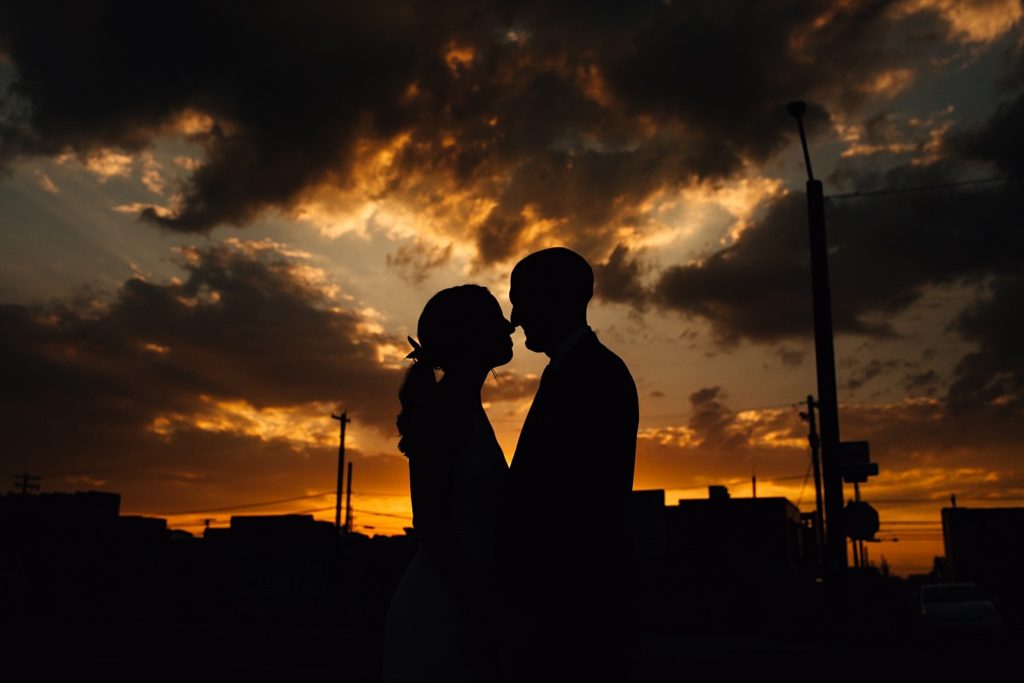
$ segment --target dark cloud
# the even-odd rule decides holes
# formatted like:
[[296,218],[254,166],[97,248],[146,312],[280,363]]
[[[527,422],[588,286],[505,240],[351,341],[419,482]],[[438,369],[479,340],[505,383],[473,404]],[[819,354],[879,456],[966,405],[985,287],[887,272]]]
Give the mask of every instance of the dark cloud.
[[895,359],[890,359],[884,360],[875,358],[870,360],[867,364],[853,372],[851,377],[846,381],[846,388],[851,391],[857,390],[869,382],[898,368],[905,367],[907,364],[903,361]]
[[[464,120],[448,114],[417,129],[415,136],[429,142],[437,129],[460,131],[456,137],[470,153],[456,152],[460,177],[507,178],[506,182],[485,188],[498,202],[474,236],[483,262],[503,259],[537,245],[535,235],[558,239],[597,261],[617,249],[616,232],[619,227],[643,225],[641,202],[659,190],[678,188],[697,179],[723,179],[751,162],[763,162],[788,141],[794,127],[782,106],[797,95],[841,109],[854,108],[865,98],[860,87],[896,64],[904,66],[922,54],[922,40],[910,45],[884,37],[908,35],[938,21],[931,15],[896,22],[879,7],[828,13],[826,3],[771,2],[742,8],[724,3],[680,3],[640,2],[594,8],[593,4],[523,5],[512,12],[514,29],[526,42],[500,45],[477,42],[481,58],[459,75],[464,85],[472,84],[474,96],[458,95]],[[823,105],[812,103],[807,119],[813,133],[829,118]],[[830,16],[816,32],[810,26],[826,14]],[[496,122],[491,128],[468,122]],[[643,302],[631,291],[629,302]]]
[[[909,399],[899,403],[871,405],[843,404],[839,407],[843,440],[870,440],[872,457],[883,470],[900,471],[916,468],[940,468],[947,471],[951,486],[955,486],[956,471],[970,469],[986,474],[993,472],[1001,479],[1015,478],[1020,486],[1017,443],[1024,435],[1020,416],[997,415],[983,406],[971,413],[951,414],[943,400],[930,399]],[[1002,482],[991,476],[988,483],[992,491],[1009,486],[1009,482]]]
[[905,375],[903,383],[904,388],[911,394],[918,393],[924,391],[927,395],[935,394],[936,386],[941,380],[937,372],[929,369],[918,372],[910,372]]
[[1018,176],[1024,173],[1024,142],[1019,132],[1019,123],[1024,115],[1024,71],[1024,42],[1018,41],[1007,57],[1013,61],[1013,65],[1000,83],[1003,99],[984,124],[973,129],[958,131],[951,138],[949,145],[957,155],[967,159],[991,164],[1004,174]]
[[801,365],[806,354],[804,351],[789,348],[784,346],[780,346],[775,350],[775,354],[784,365],[792,367],[797,367]]
[[400,245],[395,252],[387,256],[387,265],[396,271],[404,280],[414,285],[419,285],[428,277],[431,271],[444,265],[449,262],[452,250],[452,243],[443,246],[430,244],[425,242],[417,241],[411,244]]
[[[48,458],[75,443],[77,448],[122,453],[160,416],[214,415],[217,403],[243,401],[253,409],[323,403],[347,407],[357,418],[391,434],[401,371],[382,366],[378,360],[378,346],[395,340],[367,330],[361,315],[338,306],[310,266],[284,254],[272,243],[231,242],[181,252],[184,281],[156,284],[135,278],[128,280],[110,302],[33,308],[11,305],[0,306],[0,354],[5,380],[0,398],[13,452],[41,454]],[[57,414],[62,428],[51,428]]]
[[[1015,192],[1006,186],[984,186],[972,188],[827,201],[829,260],[835,332],[887,337],[897,332],[884,320],[917,302],[926,287],[980,279],[993,274],[1017,272],[1016,255],[1024,246],[1024,236],[1019,229],[1019,210]],[[708,319],[722,344],[733,344],[744,338],[764,342],[811,335],[812,327],[806,200],[802,193],[791,193],[771,206],[762,220],[744,232],[736,243],[715,253],[699,263],[670,267],[661,274],[653,292],[656,301],[664,307]],[[912,173],[889,173],[894,180]]]
[[630,304],[641,310],[646,309],[647,299],[647,291],[641,279],[646,269],[638,256],[631,257],[629,249],[621,245],[617,245],[606,262],[594,265],[595,281],[595,295],[602,299],[613,302]]
[[690,414],[685,427],[670,426],[644,430],[640,433],[635,481],[636,487],[684,488],[742,481],[749,483],[752,460],[757,459],[759,475],[788,476],[804,467],[805,451],[800,447],[776,443],[780,438],[799,443],[806,435],[806,427],[800,421],[797,409],[785,411],[761,411],[753,418],[740,416],[739,412],[729,405],[727,393],[719,386],[701,388],[689,396]]
[[978,350],[964,356],[956,367],[947,398],[951,410],[956,414],[992,411],[1009,419],[1019,419],[1024,408],[1024,355],[1021,351],[1024,346],[1024,314],[1021,303],[1024,298],[1024,276],[1018,274],[1001,277],[991,283],[989,297],[974,304],[954,320],[953,327],[967,339],[977,344]]
[[343,184],[348,176],[353,142],[360,137],[391,136],[407,122],[399,101],[423,52],[438,52],[437,36],[420,12],[405,3],[382,12],[372,3],[258,2],[242,8],[199,2],[174,3],[156,8],[114,1],[54,9],[46,4],[5,3],[0,10],[4,49],[19,73],[11,92],[29,105],[25,116],[7,116],[1,129],[5,155],[56,154],[68,148],[83,156],[103,146],[139,151],[188,110],[201,111],[213,117],[218,126],[201,137],[208,156],[187,182],[184,207],[173,217],[146,216],[172,229],[204,232],[219,224],[242,225],[266,208],[289,205],[303,191],[334,176]]
[[[745,232],[737,243],[713,254],[701,263],[667,268],[660,276],[654,288],[653,296],[660,306],[709,319],[721,344],[733,344],[743,337],[772,341],[792,336],[806,336],[811,330],[806,244],[806,216],[801,196],[793,194],[774,204],[765,219]],[[837,307],[839,329],[849,326],[849,321],[842,320],[841,308]]]
[[1020,133],[1020,121],[1024,119],[1024,92],[1013,100],[1000,104],[984,126],[955,137],[951,142],[958,152],[968,159],[979,160],[993,163],[1000,172],[1019,176],[1024,173],[1024,142]]
[[[180,211],[165,216],[149,210],[147,218],[176,231],[207,231],[219,224],[243,225],[268,208],[290,210],[307,195],[325,187],[399,199],[423,210],[453,191],[494,204],[472,235],[483,263],[507,258],[555,236],[597,261],[614,252],[617,228],[639,222],[638,206],[654,192],[681,186],[697,178],[725,178],[745,165],[767,160],[793,133],[781,105],[797,96],[826,104],[831,111],[854,110],[869,95],[869,85],[893,68],[928,67],[930,50],[949,47],[948,33],[938,15],[925,11],[895,17],[885,2],[833,7],[831,3],[776,0],[753,5],[714,3],[248,3],[243,12],[231,5],[179,2],[153,9],[132,2],[98,2],[53,11],[47,3],[4,3],[0,6],[0,44],[19,74],[0,125],[3,156],[8,162],[23,156],[72,151],[82,156],[109,147],[140,151],[173,127],[184,113],[203,112],[215,126],[193,134],[206,150],[202,165],[186,181]],[[360,155],[406,134],[386,181],[369,191],[354,180],[363,172]],[[812,129],[828,119],[824,104],[813,105],[807,119]]]
[[748,435],[744,429],[738,428],[735,411],[728,408],[724,402],[727,397],[719,386],[700,389],[690,395],[691,413],[688,426],[693,430],[703,447],[718,450],[729,450],[739,448],[745,445]]

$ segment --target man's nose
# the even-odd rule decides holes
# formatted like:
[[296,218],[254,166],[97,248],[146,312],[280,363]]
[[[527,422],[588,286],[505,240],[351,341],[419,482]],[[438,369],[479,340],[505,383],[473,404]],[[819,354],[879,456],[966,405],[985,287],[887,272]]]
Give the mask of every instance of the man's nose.
[[510,316],[510,324],[512,325],[513,331],[517,327],[521,326],[521,322],[517,313],[517,309],[513,306]]

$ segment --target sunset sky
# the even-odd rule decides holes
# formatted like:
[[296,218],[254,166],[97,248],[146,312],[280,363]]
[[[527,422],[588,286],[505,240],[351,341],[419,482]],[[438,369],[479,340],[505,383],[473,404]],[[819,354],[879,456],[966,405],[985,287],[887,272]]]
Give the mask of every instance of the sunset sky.
[[[708,484],[727,484],[733,496],[749,496],[755,468],[760,496],[784,496],[808,511],[815,501],[800,403],[815,390],[803,160],[787,101],[805,99],[812,160],[827,199],[842,438],[868,441],[882,473],[861,488],[882,514],[882,542],[869,547],[900,573],[927,571],[941,550],[939,510],[954,492],[962,506],[1020,506],[1024,500],[1020,455],[1024,434],[1024,220],[1024,7],[1019,0],[681,2],[291,2],[239,3],[0,3],[0,348],[4,476],[41,474],[43,491],[105,490],[122,493],[122,513],[164,516],[176,527],[200,533],[203,518],[225,526],[232,514],[312,511],[333,521],[338,433],[331,411],[348,410],[356,528],[367,533],[399,533],[410,521],[407,464],[396,448],[397,391],[419,312],[434,291],[467,281],[487,285],[509,313],[508,275],[516,260],[538,248],[565,244],[595,264],[598,292],[590,311],[591,326],[633,371],[642,401],[635,488],[666,488],[668,501],[706,496]],[[527,350],[517,330],[515,359],[486,384],[487,409],[509,460],[546,359]],[[570,533],[554,517],[545,533]],[[930,190],[837,197],[924,187]]]

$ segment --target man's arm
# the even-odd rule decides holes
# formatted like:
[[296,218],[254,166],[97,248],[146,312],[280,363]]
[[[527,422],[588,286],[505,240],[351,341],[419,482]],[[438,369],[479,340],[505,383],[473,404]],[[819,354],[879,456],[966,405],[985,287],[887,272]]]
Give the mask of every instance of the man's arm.
[[582,434],[581,447],[576,453],[577,462],[575,466],[593,489],[593,494],[597,500],[604,500],[610,503],[617,498],[627,497],[632,488],[639,416],[638,397],[635,384],[625,364],[606,348],[595,359],[593,372],[587,374],[577,394],[581,409],[578,415],[575,430]]

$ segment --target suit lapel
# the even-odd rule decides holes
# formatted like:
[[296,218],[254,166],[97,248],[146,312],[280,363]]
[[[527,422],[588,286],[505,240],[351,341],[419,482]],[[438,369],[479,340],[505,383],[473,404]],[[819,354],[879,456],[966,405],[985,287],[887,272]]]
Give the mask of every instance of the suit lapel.
[[563,382],[566,375],[574,374],[576,367],[591,345],[597,342],[596,334],[592,331],[588,331],[576,343],[555,369],[550,364],[545,368],[536,394],[523,425],[512,462],[512,468],[516,470],[516,462],[520,463],[519,468],[523,467],[525,462],[533,460],[529,453],[539,450],[537,445],[532,443],[535,438],[548,439],[550,429],[558,427],[547,423],[553,404],[561,400]]

